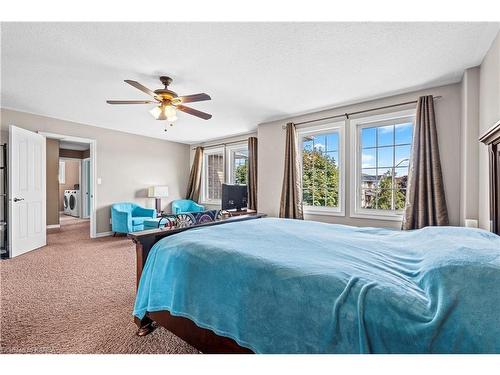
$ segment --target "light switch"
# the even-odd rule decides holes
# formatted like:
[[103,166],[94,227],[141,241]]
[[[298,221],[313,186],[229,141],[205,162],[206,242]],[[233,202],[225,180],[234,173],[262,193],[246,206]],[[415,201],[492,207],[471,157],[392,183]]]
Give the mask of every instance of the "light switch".
[[99,176],[97,179],[97,183],[99,186],[102,182],[101,178]]

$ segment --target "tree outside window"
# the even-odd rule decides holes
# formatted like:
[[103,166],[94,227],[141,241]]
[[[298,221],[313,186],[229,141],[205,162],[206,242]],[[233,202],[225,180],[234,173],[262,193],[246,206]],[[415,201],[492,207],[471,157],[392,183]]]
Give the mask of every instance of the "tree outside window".
[[339,207],[339,136],[338,131],[324,134],[307,135],[302,138],[302,173],[303,195],[303,204],[307,206],[328,207]]
[[235,184],[247,184],[248,159],[248,150],[240,150],[234,152],[233,157],[233,180]]

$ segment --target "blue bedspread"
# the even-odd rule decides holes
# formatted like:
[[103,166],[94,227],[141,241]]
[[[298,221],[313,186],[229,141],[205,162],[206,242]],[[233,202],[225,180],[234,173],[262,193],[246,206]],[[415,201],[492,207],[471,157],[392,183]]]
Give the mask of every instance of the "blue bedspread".
[[147,311],[169,310],[172,314],[190,318],[198,325],[235,340],[241,345],[262,353],[500,353],[500,236],[481,230],[453,227],[430,227],[414,231],[397,231],[374,228],[361,228],[313,222],[267,218],[190,230],[159,241],[151,251],[141,279],[133,314],[142,318]]

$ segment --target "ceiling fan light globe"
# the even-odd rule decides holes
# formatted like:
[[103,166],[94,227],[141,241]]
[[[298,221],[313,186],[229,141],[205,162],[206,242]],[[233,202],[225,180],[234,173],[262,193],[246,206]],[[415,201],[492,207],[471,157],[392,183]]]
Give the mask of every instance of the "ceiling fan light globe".
[[158,106],[159,107],[154,107],[154,108],[150,110],[151,115],[156,119],[160,119],[159,118],[162,112],[161,108]]
[[168,118],[172,117],[176,117],[176,111],[174,107],[169,105],[168,105],[164,107],[164,111],[166,115]]

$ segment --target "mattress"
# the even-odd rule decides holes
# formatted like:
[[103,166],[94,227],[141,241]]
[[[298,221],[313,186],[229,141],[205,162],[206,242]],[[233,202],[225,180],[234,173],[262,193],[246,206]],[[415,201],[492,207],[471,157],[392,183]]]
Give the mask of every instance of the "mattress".
[[151,250],[141,277],[133,314],[141,319],[148,312],[167,310],[173,315],[187,317],[201,327],[230,338],[257,353],[500,353],[500,236],[479,229],[452,227],[432,227],[411,231],[400,231],[376,228],[363,228],[296,220],[267,218],[189,230],[160,240]]

